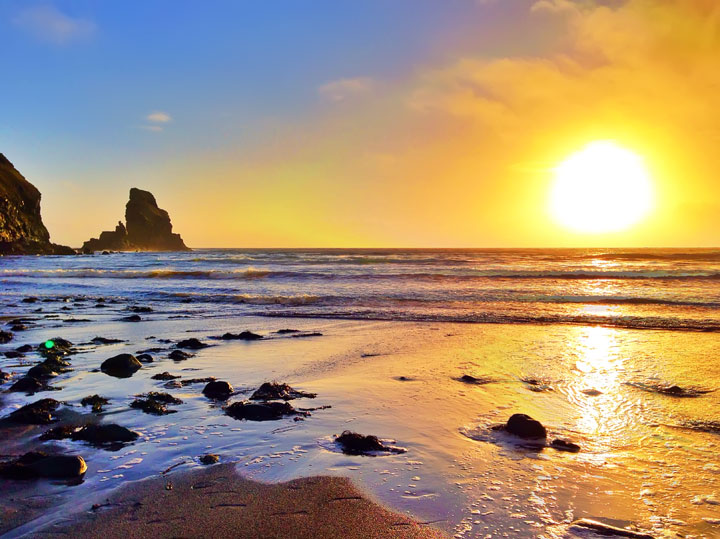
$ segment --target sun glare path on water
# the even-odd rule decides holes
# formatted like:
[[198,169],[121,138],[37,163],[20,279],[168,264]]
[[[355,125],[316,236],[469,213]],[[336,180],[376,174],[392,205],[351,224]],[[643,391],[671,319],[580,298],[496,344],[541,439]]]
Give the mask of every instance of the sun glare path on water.
[[637,154],[611,141],[594,141],[570,156],[553,170],[555,178],[550,197],[550,211],[555,221],[574,231],[584,233],[602,233],[622,231],[641,221],[652,210],[653,192],[651,178],[642,158]]

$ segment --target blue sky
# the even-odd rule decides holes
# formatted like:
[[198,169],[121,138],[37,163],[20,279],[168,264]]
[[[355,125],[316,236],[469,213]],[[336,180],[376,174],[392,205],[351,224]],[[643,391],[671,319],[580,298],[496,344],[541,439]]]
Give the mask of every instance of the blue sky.
[[[152,190],[190,246],[475,246],[704,245],[715,241],[708,231],[717,225],[717,201],[702,195],[716,184],[715,166],[707,158],[716,123],[708,111],[714,110],[718,33],[707,21],[719,20],[718,5],[702,0],[414,0],[275,0],[195,1],[3,0],[0,4],[0,149],[43,194],[43,217],[55,241],[76,246],[120,220],[130,186]],[[612,140],[646,158],[655,175],[659,201],[653,215],[627,235],[586,237],[558,227],[546,210],[554,166],[593,140]]]

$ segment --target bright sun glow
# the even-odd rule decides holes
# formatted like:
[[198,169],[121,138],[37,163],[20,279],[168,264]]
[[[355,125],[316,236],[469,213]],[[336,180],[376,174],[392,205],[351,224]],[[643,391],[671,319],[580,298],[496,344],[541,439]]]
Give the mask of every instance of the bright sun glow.
[[641,220],[651,209],[653,196],[650,177],[641,157],[611,141],[595,141],[569,157],[555,169],[555,181],[551,192],[550,207],[553,217],[561,224],[577,232],[596,233],[614,232],[624,230]]

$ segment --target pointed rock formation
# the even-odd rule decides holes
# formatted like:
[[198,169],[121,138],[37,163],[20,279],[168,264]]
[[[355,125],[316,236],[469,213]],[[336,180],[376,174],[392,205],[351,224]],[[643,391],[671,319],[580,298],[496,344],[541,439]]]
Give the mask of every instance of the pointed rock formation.
[[136,250],[159,251],[184,251],[189,250],[179,234],[172,233],[172,224],[167,211],[159,208],[154,197],[150,192],[132,188],[125,212],[126,226],[120,221],[114,231],[105,231],[101,233],[99,238],[86,241],[82,248],[83,252],[91,252],[99,250]]
[[13,165],[4,155],[0,152],[0,255],[7,254],[75,254],[74,250],[69,247],[54,244],[49,241],[49,234],[41,219],[40,206],[41,193],[18,172]]

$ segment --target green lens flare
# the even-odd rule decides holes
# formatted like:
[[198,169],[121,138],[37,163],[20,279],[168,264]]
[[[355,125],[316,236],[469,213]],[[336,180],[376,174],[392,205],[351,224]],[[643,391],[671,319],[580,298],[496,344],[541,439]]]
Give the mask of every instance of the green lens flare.
[[55,344],[54,341],[50,340],[49,340],[44,343],[44,344],[47,349],[49,349],[53,348]]

